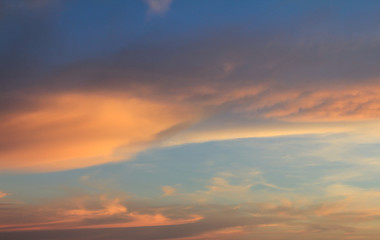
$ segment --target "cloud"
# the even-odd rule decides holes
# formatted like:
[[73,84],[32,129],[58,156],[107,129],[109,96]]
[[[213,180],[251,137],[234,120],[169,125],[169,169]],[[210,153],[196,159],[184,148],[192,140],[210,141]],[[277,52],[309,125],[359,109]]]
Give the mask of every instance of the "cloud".
[[[255,16],[254,25],[244,24],[214,29],[219,19],[207,14],[209,23],[200,20],[202,33],[190,18],[156,24],[127,21],[105,7],[77,15],[83,7],[70,2],[57,12],[50,12],[47,0],[16,1],[24,5],[1,17],[3,29],[9,29],[0,45],[4,53],[0,57],[0,170],[5,171],[56,171],[79,168],[125,160],[132,160],[134,155],[150,148],[230,139],[311,134],[352,133],[343,136],[362,135],[356,143],[378,139],[380,99],[380,87],[378,19],[367,14],[365,18],[372,25],[361,26],[362,21],[354,9],[340,8],[349,19],[332,9],[332,15],[310,15],[302,11],[303,18],[296,14],[276,18]],[[293,172],[278,165],[268,164],[275,174],[279,171],[294,175],[291,181],[282,183],[281,175],[266,179],[264,173],[256,169],[221,172],[207,177],[200,188],[194,189],[200,182],[192,183],[190,191],[160,182],[162,193],[154,186],[159,200],[151,201],[103,194],[83,195],[65,199],[21,204],[0,203],[0,239],[98,239],[254,239],[271,240],[280,238],[298,240],[361,238],[378,240],[379,203],[379,191],[342,184],[362,177],[362,173],[342,171],[338,174],[323,176],[319,182],[312,183],[319,166],[312,168],[306,182],[302,180],[303,161]],[[318,154],[311,153],[321,149],[309,143],[305,150],[303,145],[281,152],[274,143],[268,151],[275,151],[284,167],[300,151],[309,152],[305,162],[319,162],[319,156],[325,154],[329,160],[336,160],[337,148]],[[163,15],[169,10],[172,0],[146,0],[149,15]],[[95,193],[108,187],[100,180],[101,185],[88,174],[80,180]],[[123,48],[114,47],[114,41],[95,42],[103,25],[111,29],[112,34],[102,34],[108,39],[119,39]],[[80,52],[93,52],[86,45],[101,48],[97,58]],[[233,168],[239,164],[231,158],[223,161]],[[377,164],[375,158],[354,158],[361,164],[368,159]],[[139,11],[131,7],[133,14],[122,14],[138,18]],[[283,185],[303,186],[298,192]],[[7,193],[0,192],[1,201],[8,201]],[[253,153],[240,152],[256,158],[259,148]],[[81,23],[72,29],[70,19]],[[91,12],[100,17],[98,21],[92,21]],[[145,184],[126,181],[137,188]],[[151,167],[149,171],[159,171],[159,167]],[[264,162],[268,156],[257,155]],[[209,169],[201,169],[202,174],[208,174]],[[84,42],[76,47],[70,45],[77,42]],[[182,161],[178,152],[175,160]],[[111,25],[111,20],[122,24]],[[32,194],[39,194],[31,187]],[[175,29],[184,28],[187,33]]]
[[[315,38],[317,34],[294,36],[286,31],[261,31],[253,29],[248,32],[239,27],[232,29],[224,29],[188,38],[175,37],[176,42],[148,40],[101,57],[71,62],[51,69],[51,65],[34,65],[35,61],[50,51],[46,48],[56,27],[47,15],[32,21],[22,21],[16,24],[22,34],[18,35],[10,34],[11,42],[0,62],[5,62],[1,77],[0,117],[2,121],[0,141],[0,167],[4,169],[36,171],[48,171],[78,168],[129,159],[137,153],[152,146],[168,146],[191,143],[242,138],[278,136],[301,134],[322,134],[342,132],[362,132],[365,126],[378,127],[380,99],[379,70],[376,66],[380,59],[377,53],[379,49],[378,38],[369,34],[367,38],[346,38],[338,34]],[[154,13],[160,13],[170,5],[171,1],[146,1]],[[301,21],[300,29],[308,29],[313,23]],[[27,34],[30,29],[42,34]],[[335,19],[325,19],[324,25]]]
[[[103,240],[108,239],[235,239],[243,239],[255,237],[266,240],[276,239],[279,233],[284,238],[300,240],[307,236],[311,239],[318,239],[323,233],[329,239],[342,238],[347,235],[356,236],[362,236],[361,227],[357,224],[355,217],[360,216],[361,212],[353,212],[351,217],[336,219],[330,217],[334,215],[317,215],[313,212],[318,208],[314,205],[300,205],[295,202],[279,203],[255,203],[232,205],[225,204],[191,205],[178,204],[155,207],[145,203],[134,204],[132,199],[125,201],[115,197],[97,196],[83,195],[85,196],[63,200],[53,203],[30,206],[24,206],[14,205],[11,212],[1,207],[0,224],[1,228],[0,235],[3,239],[21,239],[27,235],[29,239],[57,239],[65,239],[69,238],[74,240],[86,238]],[[373,221],[367,217],[358,221],[362,224]],[[351,226],[352,222],[356,223],[355,227]],[[367,239],[377,239],[372,236]],[[362,228],[368,230],[367,226]]]
[[174,194],[175,194],[176,190],[177,189],[171,186],[161,186],[161,189],[163,193],[163,196],[170,196]]
[[[180,217],[172,217],[161,211],[149,211],[153,208],[147,207],[144,209],[130,210],[125,206],[126,202],[118,197],[111,197],[104,195],[83,195],[49,202],[48,204],[37,206],[19,205],[14,205],[9,208],[5,207],[0,209],[4,216],[0,220],[0,236],[3,232],[36,231],[48,231],[70,229],[82,229],[123,228],[129,228],[153,226],[160,226],[186,224],[198,221],[202,219],[201,215],[191,214]],[[17,217],[23,218],[18,220]]]
[[[180,192],[172,195],[174,202],[170,203],[159,203],[132,197],[125,198],[122,193],[106,194],[84,194],[41,202],[37,204],[13,204],[0,206],[0,238],[5,239],[21,239],[27,235],[32,239],[50,239],[55,236],[59,239],[65,239],[69,236],[72,240],[87,238],[103,240],[108,239],[200,239],[246,239],[254,236],[266,240],[274,240],[278,234],[285,238],[300,240],[307,236],[311,239],[317,239],[322,235],[329,239],[340,239],[348,235],[354,237],[368,236],[366,239],[376,239],[376,234],[368,235],[371,229],[374,233],[378,233],[376,222],[380,215],[378,208],[378,191],[367,190],[339,184],[328,186],[323,194],[313,199],[308,195],[290,193],[283,195],[276,194],[271,197],[263,191],[253,190],[250,197],[238,203],[234,203],[227,201],[218,204],[214,201],[207,203],[200,203],[195,199],[188,198],[186,203],[181,200]],[[217,196],[222,192],[241,200],[247,191],[236,184],[231,184],[221,177],[236,181],[238,176],[233,172],[221,172],[210,182],[209,193]],[[262,173],[255,168],[242,173],[246,178],[246,183],[260,181]]]
[[48,171],[70,169],[129,159],[135,154],[152,146],[168,146],[198,142],[243,138],[344,132],[371,133],[367,126],[378,127],[378,114],[377,107],[380,103],[378,97],[379,91],[377,86],[358,86],[335,90],[322,89],[311,91],[306,88],[277,90],[269,86],[262,85],[236,86],[229,89],[210,86],[194,87],[174,90],[164,96],[158,86],[131,86],[128,91],[75,91],[60,92],[53,94],[30,94],[21,96],[17,94],[7,94],[3,96],[5,104],[0,116],[3,121],[0,140],[0,166],[5,169],[36,171]]
[[82,207],[78,209],[74,209],[65,211],[64,215],[68,217],[84,218],[88,217],[92,217],[97,218],[107,216],[112,216],[112,215],[125,213],[127,212],[127,208],[120,203],[120,199],[117,198],[109,200],[104,196],[100,197],[102,209],[98,210],[88,210]]
[[144,2],[148,5],[149,9],[150,10],[148,10],[150,14],[161,15],[167,12],[169,9],[172,2],[172,0],[144,0]]
[[0,165],[2,169],[26,169],[35,171],[58,170],[77,168],[126,159],[141,150],[158,140],[159,133],[179,123],[192,119],[193,112],[186,112],[183,105],[154,102],[132,97],[106,94],[96,94],[68,93],[70,94],[32,96],[30,101],[35,101],[36,105],[32,109],[28,109],[2,116],[3,123],[0,129],[2,133],[0,140],[0,154],[1,160]]
[[256,169],[241,169],[238,171],[228,171],[220,172],[207,181],[207,184],[201,189],[191,192],[177,192],[175,196],[185,202],[195,202],[198,204],[226,203],[235,204],[258,201],[261,200],[265,201],[271,199],[271,192],[276,191],[276,198],[279,198],[279,195],[287,195],[285,194],[294,190],[279,186],[278,186],[267,181],[263,176],[262,172]]
[[126,92],[112,90],[108,91],[95,91],[90,93],[86,91],[67,92],[52,94],[31,94],[22,96],[10,94],[3,96],[6,104],[0,117],[3,121],[0,140],[0,166],[4,169],[39,171],[47,171],[77,168],[127,159],[140,151],[156,144],[166,146],[198,142],[243,138],[306,134],[346,132],[365,132],[364,128],[370,124],[377,126],[377,97],[379,93],[376,86],[369,87],[365,86],[338,90],[321,90],[309,91],[305,89],[291,90],[293,89],[276,90],[269,87],[252,85],[248,87],[235,86],[228,91],[223,88],[208,86],[179,90],[163,96],[159,88],[138,86],[132,87]]
[[0,191],[0,198],[2,198],[10,194]]

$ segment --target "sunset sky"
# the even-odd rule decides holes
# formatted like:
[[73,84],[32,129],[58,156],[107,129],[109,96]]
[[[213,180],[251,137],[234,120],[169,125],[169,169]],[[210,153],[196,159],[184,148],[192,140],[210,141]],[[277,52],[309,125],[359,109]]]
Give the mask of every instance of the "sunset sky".
[[53,0],[0,0],[0,240],[309,240],[380,239],[380,1],[371,0]]

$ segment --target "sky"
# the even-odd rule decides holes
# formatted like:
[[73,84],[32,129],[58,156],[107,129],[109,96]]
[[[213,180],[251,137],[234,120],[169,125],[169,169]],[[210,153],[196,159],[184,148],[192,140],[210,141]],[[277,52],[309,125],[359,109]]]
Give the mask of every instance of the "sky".
[[380,220],[380,30],[380,1],[329,0],[191,0],[0,0],[0,240],[149,240],[154,239],[177,240],[313,240],[378,239]]

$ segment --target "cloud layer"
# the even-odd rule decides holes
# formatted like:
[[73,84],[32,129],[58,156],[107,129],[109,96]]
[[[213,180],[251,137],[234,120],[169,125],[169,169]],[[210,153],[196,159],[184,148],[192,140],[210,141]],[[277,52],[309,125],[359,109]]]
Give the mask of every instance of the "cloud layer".
[[278,1],[183,1],[161,0],[117,1],[90,1],[0,0],[0,239],[71,240],[172,239],[178,240],[281,239],[303,240],[378,239],[380,185],[378,180],[380,147],[380,48],[379,19],[380,3],[347,1],[293,1],[285,3]]

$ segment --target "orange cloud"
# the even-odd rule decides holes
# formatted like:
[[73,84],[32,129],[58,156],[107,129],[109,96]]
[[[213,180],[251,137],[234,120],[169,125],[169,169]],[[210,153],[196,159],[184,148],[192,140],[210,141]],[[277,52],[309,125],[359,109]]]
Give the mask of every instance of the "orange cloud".
[[247,235],[248,231],[247,231],[241,226],[235,226],[237,227],[232,227],[214,231],[212,231],[195,236],[190,237],[178,238],[175,240],[202,240],[207,239],[211,240],[216,239],[214,240],[225,239],[235,239],[242,236]]
[[[35,206],[31,209],[25,209],[30,217],[39,217],[35,219],[26,219],[24,223],[17,222],[12,224],[0,224],[0,232],[17,231],[46,230],[79,229],[114,228],[142,227],[151,226],[161,226],[183,224],[194,223],[204,218],[200,215],[194,214],[190,214],[181,218],[171,218],[160,212],[146,213],[141,213],[137,211],[129,211],[126,206],[122,204],[120,198],[107,198],[104,194],[98,197],[87,196],[63,200],[63,207],[58,203],[37,207]],[[7,220],[0,218],[1,221]]]
[[[339,239],[343,236],[348,235],[352,236],[359,235],[361,231],[377,231],[377,215],[366,215],[360,211],[349,211],[342,209],[338,211],[340,215],[329,210],[335,208],[340,203],[325,201],[326,205],[315,205],[312,201],[305,204],[284,199],[282,203],[270,201],[263,203],[254,202],[235,205],[223,204],[193,205],[167,205],[163,207],[150,207],[140,203],[136,206],[131,202],[127,209],[129,203],[118,197],[112,197],[92,195],[86,195],[45,204],[24,206],[16,205],[11,206],[12,211],[2,210],[0,217],[0,235],[5,236],[32,234],[35,239],[48,239],[37,237],[47,232],[57,234],[74,229],[80,239],[80,232],[95,234],[110,231],[115,228],[119,229],[113,234],[143,234],[143,237],[134,239],[150,239],[145,234],[149,229],[154,231],[149,234],[164,234],[166,238],[179,239],[231,239],[239,236],[248,238],[254,236],[263,239],[275,239],[278,234],[293,239],[302,239],[306,236],[319,236],[319,234],[335,234]],[[165,234],[174,230],[175,234],[166,236]],[[108,240],[112,235],[104,235]]]
[[[343,87],[331,86],[331,89],[323,88],[308,88],[304,86],[298,89],[290,88],[279,88],[262,85],[260,86],[235,86],[228,90],[206,87],[197,89],[192,94],[204,100],[201,104],[205,107],[213,110],[208,117],[198,124],[182,131],[165,141],[165,145],[176,145],[189,143],[242,138],[279,136],[301,134],[321,134],[348,132],[371,133],[365,128],[371,124],[371,129],[378,128],[380,101],[380,88],[376,85],[367,86],[351,85]],[[197,97],[187,97],[196,101]]]
[[65,215],[69,217],[81,218],[88,217],[99,217],[110,216],[116,214],[124,213],[127,212],[127,208],[123,205],[120,203],[120,199],[118,198],[113,199],[109,200],[105,196],[101,196],[100,198],[102,207],[100,210],[89,210],[84,207],[82,207],[78,209],[73,209],[65,211],[64,214]]
[[321,122],[328,121],[352,121],[376,119],[380,117],[378,110],[380,106],[380,100],[379,96],[380,90],[378,86],[355,86],[357,87],[350,86],[349,88],[320,90],[312,92],[300,92],[296,95],[293,91],[293,96],[289,96],[286,100],[277,101],[277,106],[272,105],[273,107],[264,115],[267,117],[272,117],[295,121]]
[[[376,86],[350,86],[340,89],[278,89],[267,86],[237,86],[228,90],[210,85],[184,89],[164,97],[151,88],[149,96],[139,97],[118,92],[97,93],[86,93],[82,92],[35,96],[29,97],[36,106],[2,115],[2,124],[0,128],[0,169],[8,170],[48,171],[78,168],[127,159],[161,139],[160,146],[166,146],[190,143],[241,138],[278,136],[285,135],[347,132],[360,130],[371,121],[375,121],[379,118],[380,98],[380,89]],[[190,128],[185,123],[198,123]]]
[[25,169],[38,171],[59,170],[83,167],[124,159],[143,149],[156,140],[159,133],[179,123],[192,119],[195,115],[193,111],[188,111],[184,105],[180,106],[174,103],[162,103],[136,98],[114,94],[99,94],[68,93],[59,95],[49,95],[34,97],[39,104],[33,109],[4,116],[0,131],[0,145],[5,147],[0,148],[0,169]]
[[0,198],[2,198],[10,194],[0,191]]

